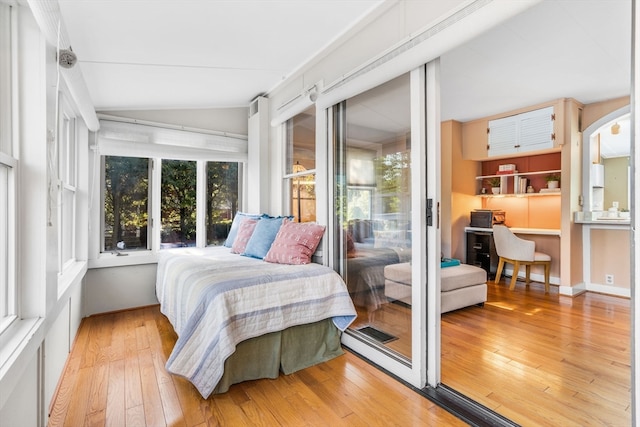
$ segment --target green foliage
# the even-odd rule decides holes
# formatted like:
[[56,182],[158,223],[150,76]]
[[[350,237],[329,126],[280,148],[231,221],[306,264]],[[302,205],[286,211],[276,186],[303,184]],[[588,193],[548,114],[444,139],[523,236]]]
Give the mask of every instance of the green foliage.
[[106,251],[114,248],[116,242],[123,240],[128,236],[140,236],[140,241],[128,244],[129,247],[146,246],[146,233],[148,217],[148,211],[149,159],[140,158],[105,156],[105,202],[104,206],[105,228],[107,233],[105,245]]
[[501,181],[500,177],[493,177],[485,179],[485,180],[489,186],[493,188],[500,187],[501,183]]
[[162,160],[161,199],[162,237],[162,242],[181,242],[185,244],[195,241],[196,235],[196,161]]
[[555,181],[560,181],[560,174],[558,173],[552,173],[545,176],[545,178],[546,182]]

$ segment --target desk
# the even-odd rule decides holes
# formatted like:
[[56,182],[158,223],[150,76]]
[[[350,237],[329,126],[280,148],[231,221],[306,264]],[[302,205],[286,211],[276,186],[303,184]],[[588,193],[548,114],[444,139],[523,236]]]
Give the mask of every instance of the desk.
[[[485,269],[489,278],[493,279],[497,270],[498,258],[493,241],[493,228],[465,227],[467,247],[466,250],[468,264],[475,265]],[[509,227],[514,234],[522,235],[523,238],[535,241],[537,251],[549,254],[552,258],[552,265],[550,282],[553,284],[559,284],[560,253],[559,240],[561,233],[559,229],[546,229]],[[538,273],[531,276],[533,280],[540,281],[544,281],[543,274]],[[511,272],[505,271],[505,274],[512,274]]]

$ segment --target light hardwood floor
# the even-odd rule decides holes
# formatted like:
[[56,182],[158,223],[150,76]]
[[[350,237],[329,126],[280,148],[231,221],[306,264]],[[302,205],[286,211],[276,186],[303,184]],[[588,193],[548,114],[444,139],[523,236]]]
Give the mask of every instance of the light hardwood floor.
[[[484,307],[474,306],[444,314],[441,319],[442,382],[496,412],[522,425],[565,426],[628,426],[631,422],[631,378],[630,299],[587,292],[575,297],[559,296],[556,286],[546,295],[542,283],[533,282],[528,288],[520,280],[513,292],[504,278],[498,285],[488,281],[488,300]],[[386,346],[404,355],[411,354],[410,339],[410,314],[407,308],[397,304],[386,304],[374,313],[358,317],[362,324],[369,323],[397,337]]]
[[[155,306],[126,312],[90,317],[83,321],[51,412],[49,426],[114,425],[156,426],[171,425],[196,426],[219,425],[465,425],[450,414],[350,353],[326,363],[274,380],[257,380],[233,386],[228,393],[203,400],[187,381],[167,374],[163,367],[176,338],[171,326]],[[509,291],[506,283],[489,283],[488,301],[483,308],[475,306],[445,314],[442,318],[442,382],[469,396],[480,403],[522,425],[573,426],[630,426],[630,303],[628,299],[589,293],[572,298],[559,296],[556,289],[545,295],[543,285],[535,282],[528,288],[519,282],[514,292]],[[400,337],[393,344],[398,351],[406,352],[407,309],[394,303],[376,313],[376,323]]]
[[571,426],[627,426],[631,424],[631,373],[630,300],[596,293],[587,293],[574,297],[560,296],[553,286],[551,294],[545,294],[543,283],[534,283],[528,288],[520,281],[513,292],[508,290],[508,284],[503,281],[498,285],[489,282],[489,300],[483,308],[475,307],[446,314],[442,318],[442,381],[446,384],[512,420],[524,425]]
[[229,392],[203,399],[189,382],[167,373],[164,366],[176,338],[171,326],[156,306],[124,312],[90,317],[83,320],[67,364],[49,419],[49,426],[133,426],[138,427],[185,426],[376,426],[439,425],[461,426],[466,424],[422,396],[393,379],[349,352],[328,362],[273,380],[266,379],[246,382],[232,386]]

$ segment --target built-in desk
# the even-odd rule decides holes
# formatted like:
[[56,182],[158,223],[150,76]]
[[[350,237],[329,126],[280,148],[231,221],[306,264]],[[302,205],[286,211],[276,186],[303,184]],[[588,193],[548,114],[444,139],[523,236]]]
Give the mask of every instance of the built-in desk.
[[[548,229],[528,228],[508,227],[515,234],[520,234],[543,235],[560,236],[561,234],[560,229]],[[465,231],[467,232],[471,231],[492,232],[492,228],[469,227],[465,227]]]
[[[465,227],[467,248],[466,247],[467,261],[468,264],[480,266],[486,270],[489,277],[494,279],[497,269],[498,259],[493,242],[492,228],[469,227]],[[536,251],[549,254],[552,258],[550,283],[558,285],[560,282],[560,242],[559,238],[561,235],[560,229],[548,229],[530,228],[508,227],[511,231],[525,239],[536,241]],[[544,282],[544,274],[542,270],[538,271],[538,267],[533,267],[531,276],[532,280]],[[506,265],[505,274],[513,274],[510,265]],[[521,274],[524,278],[524,269]]]

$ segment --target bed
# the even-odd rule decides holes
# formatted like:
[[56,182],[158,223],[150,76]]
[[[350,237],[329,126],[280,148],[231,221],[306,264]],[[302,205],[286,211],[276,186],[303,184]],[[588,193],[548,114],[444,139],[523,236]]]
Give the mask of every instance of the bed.
[[232,253],[228,247],[220,246],[201,249],[194,248],[162,251],[159,256],[156,285],[156,293],[163,313],[179,336],[166,364],[167,371],[188,379],[206,399],[210,394],[226,392],[231,384],[252,379],[277,377],[281,371],[287,374],[341,355],[340,335],[355,318],[355,310],[344,282],[334,270],[318,264],[288,265],[273,263]]
[[356,244],[356,249],[351,257],[347,259],[346,280],[349,291],[353,301],[356,306],[365,308],[370,312],[377,310],[388,301],[384,293],[385,283],[384,268],[389,265],[408,262],[411,258],[411,249],[399,247],[373,247],[366,245]]

